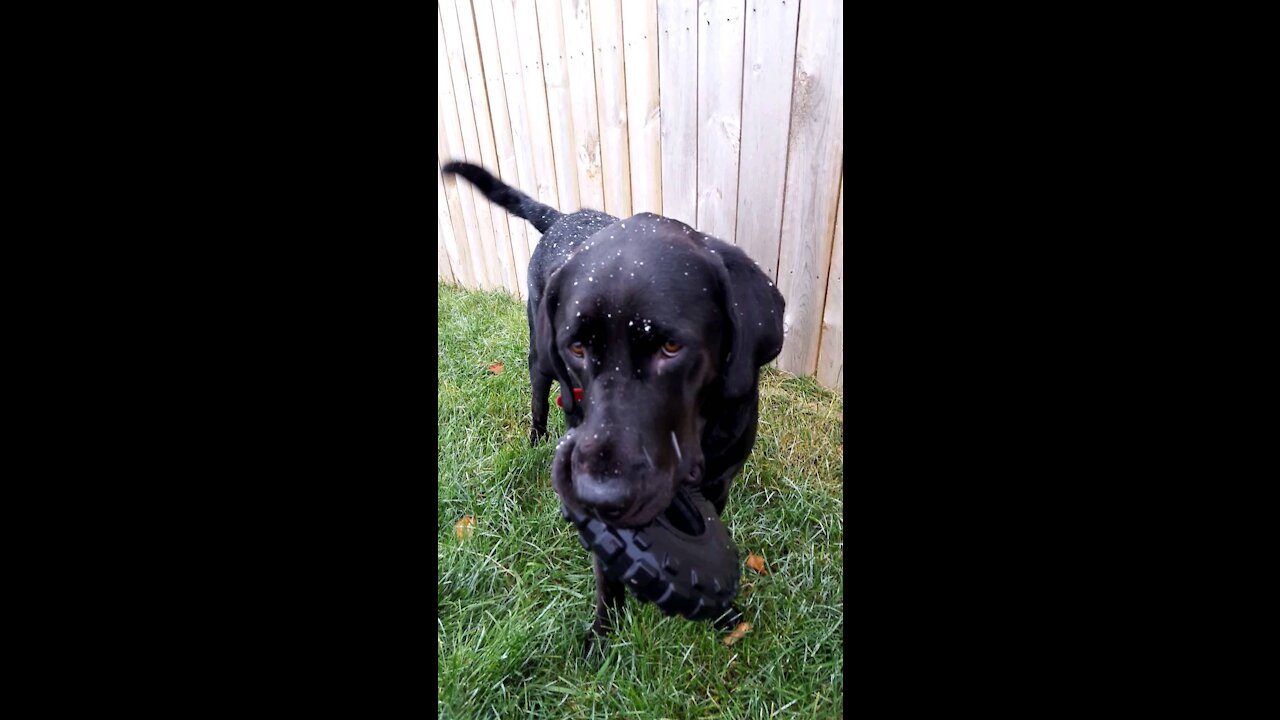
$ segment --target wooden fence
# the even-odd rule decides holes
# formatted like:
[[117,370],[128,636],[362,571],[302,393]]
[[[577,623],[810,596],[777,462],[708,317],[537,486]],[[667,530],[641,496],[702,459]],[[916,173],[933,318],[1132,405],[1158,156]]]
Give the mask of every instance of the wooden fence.
[[[438,160],[464,159],[495,171],[506,182],[567,213],[588,206],[623,218],[645,210],[667,215],[742,247],[775,281],[787,300],[785,345],[776,365],[798,375],[814,374],[827,387],[843,387],[843,0],[438,0]],[[438,174],[438,277],[468,288],[501,289],[527,298],[526,268],[540,235],[525,221],[510,216],[466,184]]]

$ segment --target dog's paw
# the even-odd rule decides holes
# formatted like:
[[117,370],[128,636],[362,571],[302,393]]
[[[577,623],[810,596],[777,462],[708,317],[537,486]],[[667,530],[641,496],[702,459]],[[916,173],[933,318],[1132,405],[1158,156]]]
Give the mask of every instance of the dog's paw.
[[600,634],[594,628],[586,634],[583,649],[583,658],[589,661],[603,661],[609,649],[609,643],[607,638],[604,634]]
[[729,608],[730,609],[714,620],[713,624],[716,630],[723,632],[727,632],[736,628],[739,623],[743,620],[744,616],[738,608],[734,605]]
[[531,429],[530,435],[529,437],[531,446],[536,446],[549,434],[545,428],[541,429],[535,427]]

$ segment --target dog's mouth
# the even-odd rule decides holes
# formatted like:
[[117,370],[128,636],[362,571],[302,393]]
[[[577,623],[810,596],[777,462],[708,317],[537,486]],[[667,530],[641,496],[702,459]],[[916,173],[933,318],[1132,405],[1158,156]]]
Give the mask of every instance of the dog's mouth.
[[702,462],[695,462],[678,482],[662,483],[667,491],[650,493],[639,502],[620,513],[603,513],[596,509],[584,506],[578,499],[573,491],[573,482],[571,462],[575,444],[574,430],[570,429],[560,440],[552,465],[552,485],[561,501],[581,511],[589,513],[607,524],[617,527],[640,527],[663,517],[668,525],[691,535],[700,535],[704,528],[700,515],[688,497],[688,488],[697,484],[702,478]]

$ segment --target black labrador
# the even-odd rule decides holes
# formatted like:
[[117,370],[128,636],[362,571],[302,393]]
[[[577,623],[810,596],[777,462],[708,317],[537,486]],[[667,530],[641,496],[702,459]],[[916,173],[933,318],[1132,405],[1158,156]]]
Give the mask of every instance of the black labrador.
[[[542,235],[528,268],[529,365],[533,391],[531,443],[545,437],[551,380],[558,380],[567,424],[577,430],[568,473],[553,473],[553,486],[564,502],[620,527],[644,526],[665,510],[681,484],[696,485],[722,514],[733,478],[744,464],[754,444],[758,418],[758,369],[779,355],[783,341],[784,299],[765,273],[740,249],[674,220],[645,212],[623,220],[590,209],[564,214],[501,182],[482,168],[464,163],[447,163],[441,171],[466,178],[495,203],[531,223]],[[625,586],[605,579],[598,559],[594,560],[597,612],[586,646],[610,631],[608,608],[622,606]]]

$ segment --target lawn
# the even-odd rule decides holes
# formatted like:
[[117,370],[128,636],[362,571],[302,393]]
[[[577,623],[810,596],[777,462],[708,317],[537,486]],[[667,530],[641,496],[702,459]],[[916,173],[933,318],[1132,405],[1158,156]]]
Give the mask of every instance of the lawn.
[[[794,378],[768,368],[762,374],[760,429],[754,452],[734,484],[724,520],[745,561],[749,552],[765,557],[767,576],[744,567],[738,605],[754,628],[730,647],[708,624],[664,617],[652,606],[628,597],[605,661],[581,659],[582,642],[594,613],[591,561],[569,524],[561,520],[548,473],[555,442],[564,429],[563,417],[553,403],[549,428],[553,439],[531,448],[528,443],[530,400],[527,329],[523,305],[505,294],[462,291],[440,283],[438,287],[438,604],[438,710],[440,718],[838,718],[843,714],[843,447],[842,396],[827,391],[808,378]],[[475,519],[473,536],[459,541],[454,524],[466,515]],[[505,366],[499,375],[488,370],[495,361]]]

